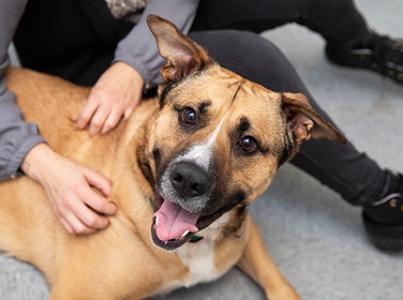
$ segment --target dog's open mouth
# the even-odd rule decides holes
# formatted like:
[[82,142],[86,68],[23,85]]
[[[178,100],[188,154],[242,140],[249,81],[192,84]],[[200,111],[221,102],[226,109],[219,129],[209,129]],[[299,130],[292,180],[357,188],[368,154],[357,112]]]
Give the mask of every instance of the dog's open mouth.
[[204,216],[194,213],[189,212],[182,207],[180,205],[164,199],[158,194],[155,205],[156,211],[154,214],[154,218],[151,230],[152,238],[155,244],[164,249],[169,250],[173,250],[181,246],[192,238],[195,234],[209,225],[222,215],[226,211],[222,210],[208,216]]

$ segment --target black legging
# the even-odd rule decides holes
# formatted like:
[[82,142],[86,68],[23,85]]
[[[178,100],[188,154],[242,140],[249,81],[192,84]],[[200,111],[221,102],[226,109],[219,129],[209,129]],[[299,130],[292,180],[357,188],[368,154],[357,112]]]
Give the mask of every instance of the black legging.
[[[352,0],[219,0],[202,0],[190,36],[207,49],[212,57],[223,66],[249,79],[276,91],[301,92],[305,94],[318,112],[332,122],[328,116],[322,111],[293,68],[281,52],[272,44],[255,33],[231,30],[208,30],[233,28],[258,32],[288,22],[295,21],[321,33],[330,42],[336,44],[350,44],[359,43],[367,38],[368,30],[364,20],[354,6]],[[350,203],[361,204],[379,199],[385,177],[384,172],[375,162],[356,150],[350,143],[344,145],[323,141],[308,141],[292,163],[334,190]],[[86,53],[79,61],[73,56],[71,64],[53,65],[52,73],[80,83],[81,78],[71,78],[71,71],[75,66],[88,64],[86,77],[94,82],[109,65],[113,57],[114,47],[127,31],[127,25],[113,20],[106,15],[105,0],[99,0],[100,13],[95,10],[87,11],[86,15],[91,14],[91,24],[84,21],[82,11],[77,11],[78,7],[73,5],[71,0],[59,0],[52,18],[46,21],[46,28],[52,28],[51,32],[68,32],[69,37],[77,36],[74,45],[81,39],[85,41],[90,38],[103,41],[99,46],[93,44],[91,48],[80,49],[81,53]],[[17,49],[24,63],[24,47],[35,47],[35,44],[28,42],[34,37],[19,30]],[[43,41],[39,44],[43,52],[42,59],[58,51],[62,53],[75,53],[74,49],[57,49],[57,41],[52,40],[52,53],[46,53]],[[98,19],[99,27],[108,24],[107,34],[100,40],[96,35],[103,31],[93,32],[94,19]],[[63,22],[57,17],[58,13],[65,14],[67,9],[72,27],[66,28]],[[42,19],[37,15],[38,25],[31,19],[28,25],[31,30],[37,26],[44,29]],[[47,72],[46,65],[31,64],[27,66]],[[42,31],[40,36],[43,40],[55,38],[47,35]],[[104,50],[100,56],[100,49]],[[51,4],[56,2],[49,0]],[[53,20],[53,24],[48,24]]]

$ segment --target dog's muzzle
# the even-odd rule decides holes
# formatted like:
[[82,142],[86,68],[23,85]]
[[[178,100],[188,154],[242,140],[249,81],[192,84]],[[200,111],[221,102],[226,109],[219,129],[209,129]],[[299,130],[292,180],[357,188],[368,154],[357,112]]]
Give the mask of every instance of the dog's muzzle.
[[186,160],[173,161],[166,169],[160,181],[159,193],[156,197],[156,210],[152,230],[153,239],[156,244],[163,248],[171,250],[176,248],[188,240],[197,232],[213,221],[210,217],[208,212],[210,195],[215,185],[213,183],[214,179],[203,167],[192,161]]
[[169,178],[172,186],[180,198],[189,199],[206,195],[209,189],[210,185],[209,177],[206,171],[194,163],[186,161],[176,163],[171,172],[170,173]]
[[175,162],[168,167],[163,177],[161,186],[160,195],[163,201],[155,214],[156,224],[156,232],[159,239],[163,241],[181,239],[190,233],[194,233],[198,231],[196,224],[201,216],[208,202],[208,194],[211,185],[208,174],[202,167],[193,162],[185,160]]

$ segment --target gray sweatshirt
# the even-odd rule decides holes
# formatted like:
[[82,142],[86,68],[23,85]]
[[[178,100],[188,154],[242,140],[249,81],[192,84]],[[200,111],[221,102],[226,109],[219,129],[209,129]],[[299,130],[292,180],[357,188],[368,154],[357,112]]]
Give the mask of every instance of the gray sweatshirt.
[[[7,90],[4,82],[3,75],[10,62],[7,52],[13,36],[28,0],[0,0],[0,180],[12,178],[20,174],[19,168],[26,154],[36,145],[46,141],[40,136],[36,124],[24,122],[20,109],[16,106],[15,95]],[[187,33],[195,16],[199,0],[149,0],[147,5],[140,19],[127,36],[119,43],[115,52],[115,61],[123,61],[137,69],[143,76],[146,85],[154,85],[160,82],[159,69],[163,62],[158,53],[155,41],[146,24],[146,17],[150,14],[157,14],[173,22],[181,30]]]

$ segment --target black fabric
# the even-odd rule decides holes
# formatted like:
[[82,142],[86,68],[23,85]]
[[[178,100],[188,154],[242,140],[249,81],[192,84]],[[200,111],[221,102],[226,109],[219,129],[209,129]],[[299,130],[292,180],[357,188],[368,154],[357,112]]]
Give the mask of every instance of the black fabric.
[[[93,85],[112,60],[117,43],[129,32],[133,24],[128,22],[120,21],[113,18],[104,0],[29,0],[27,6],[14,38],[16,48],[22,63],[26,67],[60,76],[82,85]],[[291,22],[296,22],[318,32],[333,45],[345,44],[354,45],[363,43],[368,39],[369,31],[363,18],[356,8],[352,0],[218,0],[201,0],[193,26],[192,31],[216,29],[239,29],[259,32]]]
[[22,66],[59,76],[82,85],[93,85],[105,69],[110,66],[117,43],[131,30],[133,23],[118,21],[113,18],[104,0],[29,0],[14,37],[14,41]]
[[[15,37],[16,47],[24,66],[63,77],[79,84],[92,85],[109,65],[118,41],[129,31],[132,24],[116,21],[108,11],[104,0],[30,0]],[[367,39],[368,30],[363,18],[355,8],[352,0],[265,0],[202,0],[192,30],[223,29],[233,28],[258,32],[290,22],[297,22],[319,32],[332,44],[358,44]],[[306,88],[289,62],[274,45],[255,34],[242,31],[231,31],[215,30],[208,32],[192,32],[191,37],[207,48],[210,54],[223,66],[251,80],[277,91],[301,92],[308,96],[315,109],[327,119],[331,121]],[[352,144],[343,145],[322,141],[310,141],[304,145],[292,163],[313,176],[343,196],[347,201],[356,204],[378,200],[385,178],[384,173],[374,161],[356,150]]]

